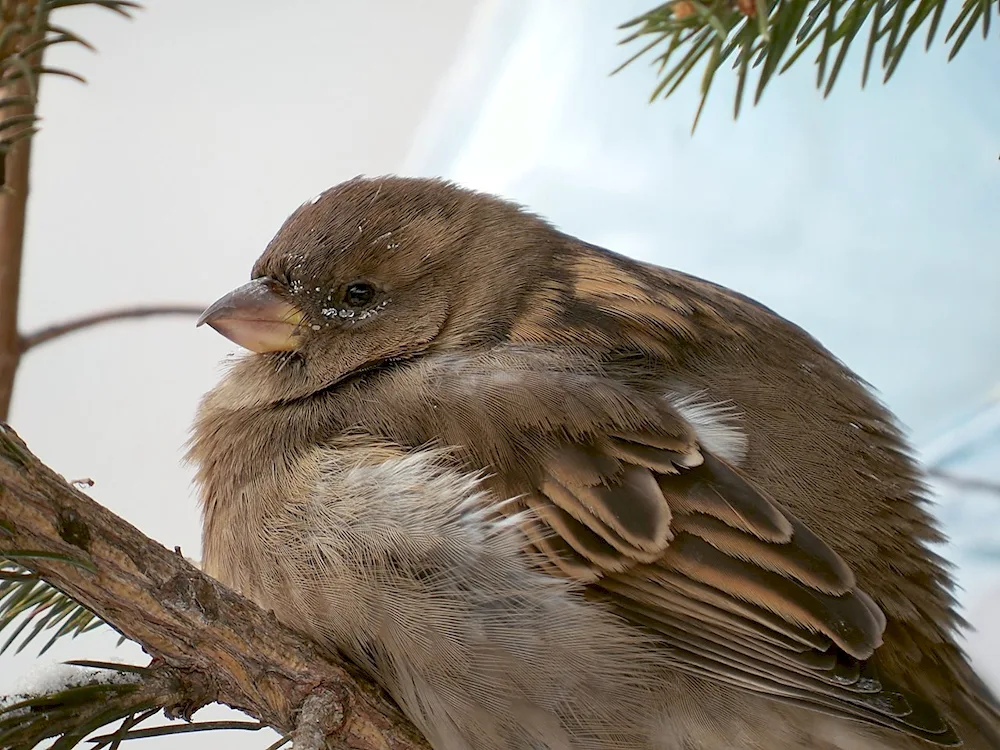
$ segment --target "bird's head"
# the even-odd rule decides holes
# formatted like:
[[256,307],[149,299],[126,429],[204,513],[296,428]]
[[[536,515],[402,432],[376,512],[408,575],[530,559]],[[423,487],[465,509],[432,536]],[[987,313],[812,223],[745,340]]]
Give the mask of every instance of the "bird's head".
[[304,204],[289,217],[253,267],[252,280],[212,304],[199,320],[253,353],[237,366],[255,401],[278,401],[304,397],[357,373],[391,362],[417,357],[430,350],[486,344],[502,339],[518,314],[523,297],[549,266],[548,248],[556,246],[560,235],[545,223],[512,204],[437,180],[386,177],[354,179],[327,190]]

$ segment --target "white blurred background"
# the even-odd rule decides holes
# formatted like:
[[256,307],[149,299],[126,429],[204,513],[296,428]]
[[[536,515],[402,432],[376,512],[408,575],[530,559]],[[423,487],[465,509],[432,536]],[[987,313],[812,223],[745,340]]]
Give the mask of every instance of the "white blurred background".
[[[829,100],[818,96],[808,61],[773,82],[760,104],[731,121],[733,82],[721,71],[695,137],[688,135],[697,95],[695,79],[667,103],[647,104],[655,78],[644,62],[608,77],[630,52],[618,47],[616,25],[653,6],[654,0],[441,0],[348,2],[155,0],[131,23],[98,9],[63,9],[56,21],[94,42],[101,54],[56,48],[46,62],[84,74],[89,86],[52,78],[43,82],[41,113],[45,119],[35,147],[22,305],[24,331],[103,308],[141,302],[209,302],[248,277],[250,265],[283,220],[303,199],[355,174],[395,172],[444,176],[518,200],[588,241],[737,288],[805,327],[873,385],[909,428],[922,456],[934,469],[1000,483],[1000,96],[1000,43],[973,38],[950,65],[939,45],[925,55],[916,42],[890,84],[859,91],[859,54],[853,55]],[[187,318],[112,324],[48,344],[28,354],[19,371],[10,421],[37,454],[68,478],[93,477],[93,496],[162,543],[199,558],[199,519],[188,470],[180,461],[193,410],[233,345]],[[967,647],[988,681],[1000,689],[1000,494],[939,482],[937,512],[953,541],[945,552],[956,562],[964,612],[978,629]],[[106,633],[58,645],[44,660],[142,656]],[[147,741],[143,747],[244,745],[265,748],[271,737],[209,734]],[[0,655],[0,695],[40,668],[31,645],[21,656]]]

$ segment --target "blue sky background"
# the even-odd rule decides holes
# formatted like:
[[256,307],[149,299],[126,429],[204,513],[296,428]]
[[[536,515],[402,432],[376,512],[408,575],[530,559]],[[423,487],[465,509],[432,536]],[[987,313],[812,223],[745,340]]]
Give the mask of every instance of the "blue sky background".
[[[649,8],[649,2],[546,1],[498,4],[469,41],[411,159],[409,171],[446,177],[523,202],[571,233],[626,254],[702,276],[750,295],[807,329],[876,388],[919,443],[952,471],[1000,480],[1000,418],[987,430],[980,415],[1000,398],[1000,45],[974,35],[957,59],[946,65],[946,49],[938,43],[927,55],[916,42],[887,86],[875,75],[864,92],[859,86],[863,40],[850,57],[831,96],[825,101],[814,87],[815,71],[805,56],[790,72],[773,80],[757,108],[745,106],[738,122],[731,118],[735,76],[721,70],[694,137],[689,132],[698,99],[698,71],[670,100],[647,104],[656,76],[644,60],[609,78],[608,74],[631,52],[617,45],[616,25]],[[963,563],[963,581],[971,597],[1000,582],[994,562],[1000,537],[1000,497],[942,487],[942,514],[959,548],[948,552]]]
[[806,327],[878,388],[918,436],[931,436],[961,412],[979,407],[1000,382],[1000,44],[971,39],[964,53],[949,65],[940,46],[928,54],[912,48],[891,83],[859,90],[861,49],[849,59],[832,95],[824,101],[813,86],[814,68],[805,60],[771,84],[758,108],[747,108],[737,123],[731,116],[735,77],[720,71],[696,135],[688,134],[697,102],[698,73],[669,101],[646,104],[656,77],[642,61],[611,78],[607,74],[628,55],[615,24],[649,7],[649,2],[554,1],[507,4],[498,21],[497,36],[513,38],[504,54],[485,47],[495,64],[482,66],[475,44],[457,67],[480,68],[442,102],[436,129],[425,136],[410,165],[413,171],[444,176],[524,202],[571,233],[659,264],[676,267],[740,289]]

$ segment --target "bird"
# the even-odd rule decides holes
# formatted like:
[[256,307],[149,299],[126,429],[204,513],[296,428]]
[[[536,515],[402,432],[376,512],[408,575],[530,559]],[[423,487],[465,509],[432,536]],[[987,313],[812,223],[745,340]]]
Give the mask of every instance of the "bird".
[[1000,706],[957,643],[965,623],[957,612],[949,563],[935,551],[943,536],[930,512],[926,480],[896,419],[862,380],[802,329],[745,295],[684,273],[635,260],[564,233],[523,206],[442,179],[385,176],[348,179],[305,202],[288,217],[252,268],[251,279],[210,306],[199,320],[244,349],[198,405],[188,447],[203,515],[203,569],[315,642],[324,653],[344,655],[383,687],[436,750],[929,750],[942,747],[1000,749]]

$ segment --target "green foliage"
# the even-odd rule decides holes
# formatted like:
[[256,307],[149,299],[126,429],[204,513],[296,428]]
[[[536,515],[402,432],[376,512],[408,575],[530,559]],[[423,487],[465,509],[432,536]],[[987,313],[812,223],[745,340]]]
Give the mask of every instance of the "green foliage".
[[[257,731],[267,726],[259,721],[239,720],[232,721],[174,722],[151,727],[136,728],[181,698],[180,686],[173,680],[165,681],[154,667],[93,661],[72,661],[69,665],[82,668],[79,672],[68,675],[64,684],[38,694],[19,695],[0,700],[0,747],[9,750],[32,750],[42,741],[55,740],[49,747],[53,750],[70,750],[86,740],[91,750],[116,749],[127,740],[186,733],[234,729]],[[275,750],[291,740],[284,736],[268,750]],[[104,728],[111,730],[103,734],[92,736]]]
[[[50,22],[51,13],[61,8],[84,5],[102,7],[128,18],[140,5],[130,0],[5,0],[0,7],[0,91],[0,109],[8,110],[7,116],[0,120],[0,184],[3,183],[2,159],[17,142],[30,137],[37,131],[38,117],[34,114],[40,77],[44,75],[62,76],[85,82],[84,78],[71,71],[43,66],[42,59],[44,49],[61,44],[76,44],[94,51],[93,45],[71,31]],[[21,79],[26,83],[21,87],[14,86]]]
[[[0,632],[13,628],[12,632],[0,646],[0,654],[12,647],[23,634],[17,649],[18,653],[41,634],[52,635],[39,651],[42,655],[61,637],[68,635],[73,637],[102,626],[104,622],[87,609],[42,580],[38,576],[11,560],[0,560]],[[31,555],[8,555],[19,560],[39,557],[38,553]]]
[[[13,145],[37,132],[38,116],[34,113],[40,77],[46,75],[62,76],[85,82],[82,77],[71,71],[43,66],[42,59],[45,50],[59,44],[76,44],[93,51],[94,46],[70,30],[51,22],[53,11],[72,6],[97,6],[127,17],[142,6],[130,0],[5,0],[0,6],[0,110],[7,110],[0,122],[0,186],[3,182],[3,159]],[[58,559],[87,568],[88,563],[47,553],[24,550],[8,552],[5,559],[0,559],[0,632],[18,623],[12,634],[0,646],[0,653],[8,649],[24,634],[18,652],[41,634],[55,631],[41,650],[43,654],[59,637],[86,632],[103,624],[94,614],[40,579],[19,563],[41,558]],[[12,442],[2,441],[0,448],[5,458],[22,465],[26,459]]]
[[42,695],[19,696],[13,701],[0,705],[0,747],[16,750],[30,750],[45,739],[57,738],[50,748],[57,750],[73,748],[92,732],[113,722],[122,721],[122,727],[130,727],[159,710],[142,690],[141,677],[146,670],[141,667],[95,663],[80,663],[80,666],[96,667],[100,672],[82,673],[82,680]]
[[[53,739],[52,750],[70,750],[86,740],[91,750],[116,749],[126,740],[227,729],[260,730],[267,726],[258,721],[217,721],[173,723],[141,728],[135,728],[164,709],[164,696],[156,687],[157,680],[151,667],[87,661],[70,662],[69,664],[91,670],[78,672],[67,684],[39,695],[18,696],[12,701],[0,704],[0,747],[12,750],[32,750],[43,741]],[[102,735],[91,736],[95,732],[116,724],[116,728]],[[282,737],[272,748],[286,744],[290,738]]]
[[[621,43],[639,42],[644,45],[617,70],[644,56],[652,56],[660,77],[650,99],[668,98],[704,59],[701,81],[701,98],[694,120],[695,127],[718,69],[730,59],[738,77],[733,116],[738,117],[745,98],[752,69],[757,72],[753,98],[755,105],[775,73],[785,73],[808,49],[816,52],[817,85],[826,97],[834,86],[849,51],[867,26],[861,86],[866,84],[874,63],[882,67],[884,83],[890,79],[914,37],[926,28],[925,49],[929,49],[938,31],[947,0],[725,0],[670,0],[619,27],[631,32]],[[1000,14],[1000,0],[965,0],[944,38],[952,46],[947,59],[952,60],[978,25],[984,38],[988,37],[992,13]]]

